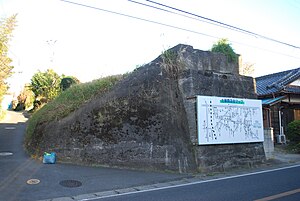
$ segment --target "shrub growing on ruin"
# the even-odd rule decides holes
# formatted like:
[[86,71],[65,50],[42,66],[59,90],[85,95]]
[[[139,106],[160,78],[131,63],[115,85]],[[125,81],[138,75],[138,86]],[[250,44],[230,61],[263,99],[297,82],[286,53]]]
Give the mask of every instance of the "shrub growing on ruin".
[[213,44],[213,46],[211,50],[213,52],[217,52],[225,54],[227,57],[228,62],[237,62],[238,58],[238,56],[234,51],[230,44],[229,44],[227,39],[221,39],[215,44]]

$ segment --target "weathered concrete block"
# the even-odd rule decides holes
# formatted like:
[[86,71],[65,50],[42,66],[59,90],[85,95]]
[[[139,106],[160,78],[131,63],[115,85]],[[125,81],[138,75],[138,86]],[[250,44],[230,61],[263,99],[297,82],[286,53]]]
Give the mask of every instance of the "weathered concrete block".
[[237,62],[227,62],[227,56],[221,53],[216,53],[209,51],[203,51],[194,49],[192,46],[184,45],[178,45],[174,47],[169,50],[178,53],[178,59],[183,65],[183,70],[209,71],[213,71],[218,73],[227,74],[239,74],[239,63]]
[[258,164],[265,160],[263,149],[263,143],[247,143],[245,144],[235,144],[213,145],[198,146],[195,148],[196,152],[196,156],[198,164],[198,171],[202,172],[206,172],[215,171],[222,172],[230,169],[244,167],[251,167],[255,164]]

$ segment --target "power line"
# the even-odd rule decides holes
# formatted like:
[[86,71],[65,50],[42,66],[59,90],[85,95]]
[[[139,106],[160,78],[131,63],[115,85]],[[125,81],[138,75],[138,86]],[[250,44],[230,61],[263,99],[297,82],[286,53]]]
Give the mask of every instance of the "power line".
[[216,23],[229,28],[232,29],[248,34],[261,38],[274,42],[281,44],[298,49],[300,49],[300,47],[298,46],[293,45],[288,43],[277,40],[266,36],[249,31],[238,27],[227,24],[222,22],[205,17],[199,15],[186,11],[173,7],[163,4],[150,0],[144,0],[146,1],[160,6],[165,7],[170,9],[175,10],[179,12],[194,16],[208,21]]
[[299,59],[300,61],[300,57],[293,56],[291,55],[276,51],[268,49],[255,46],[254,46],[247,44],[235,41],[230,41],[233,43],[238,44],[244,46],[245,46],[256,49],[262,50],[268,52],[269,52],[280,55],[296,59]]
[[[104,9],[97,7],[92,6],[74,2],[66,0],[58,0],[60,1],[71,4],[84,7],[101,11],[130,18],[134,19],[151,23],[156,24],[167,27],[196,34],[212,38],[216,39],[220,39],[220,37],[218,37],[207,34],[192,30],[175,26],[159,22],[142,18],[126,14],[113,11]],[[290,56],[292,55],[285,54],[271,50],[250,45],[236,41],[230,41],[233,43],[239,44],[245,46],[256,49],[259,49],[265,51],[270,52],[281,55],[293,58],[298,59],[300,60],[300,57]]]
[[[207,23],[208,24],[209,24],[232,30],[237,31],[236,29],[231,28],[224,25],[219,24],[205,20],[203,20],[200,18],[196,17],[192,17],[184,14],[180,14],[180,13],[169,10],[168,10],[154,6],[147,4],[146,4],[132,0],[127,0],[130,2],[142,5],[143,6],[149,7],[155,9],[165,12],[173,14],[184,17],[195,20]],[[248,33],[242,32],[242,33],[251,35],[252,37],[253,35],[254,34],[250,34]],[[241,32],[240,30],[239,32]]]
[[58,0],[67,3],[68,3],[93,9],[98,10],[105,12],[122,16],[130,18],[135,19],[142,21],[146,21],[147,22],[156,24],[172,28],[184,31],[190,32],[196,34],[205,36],[217,39],[221,39],[218,37],[207,34],[196,31],[195,31],[188,29],[179,27],[172,25],[167,24],[155,21],[130,15],[117,12],[100,8],[83,4],[70,1],[66,0]]
[[166,12],[180,16],[195,20],[207,23],[214,25],[217,25],[214,23],[208,22],[204,20],[199,19],[199,18],[187,16],[187,15],[182,14],[169,10],[168,10],[161,8],[157,7],[147,4],[146,4],[132,0],[127,0],[130,2],[142,5],[148,7],[152,8]]

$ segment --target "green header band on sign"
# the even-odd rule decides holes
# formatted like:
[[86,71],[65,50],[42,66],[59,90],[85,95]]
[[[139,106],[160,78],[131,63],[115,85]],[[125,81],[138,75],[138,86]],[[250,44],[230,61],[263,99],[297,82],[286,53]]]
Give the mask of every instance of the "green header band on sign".
[[242,100],[230,99],[222,99],[221,98],[220,103],[224,103],[237,104],[244,104],[246,103]]

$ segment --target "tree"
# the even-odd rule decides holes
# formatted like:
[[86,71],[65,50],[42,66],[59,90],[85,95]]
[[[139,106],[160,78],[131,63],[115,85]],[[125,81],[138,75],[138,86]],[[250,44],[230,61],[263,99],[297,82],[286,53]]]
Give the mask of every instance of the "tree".
[[54,70],[50,69],[49,69],[44,72],[39,71],[33,75],[31,79],[31,83],[30,87],[32,91],[35,95],[36,100],[45,99],[45,102],[48,102],[54,99],[60,92],[60,88],[61,78]]
[[75,84],[79,84],[80,82],[76,77],[72,76],[67,76],[63,78],[62,79],[60,85],[61,90],[64,91],[69,88],[73,85]]
[[20,94],[19,94],[17,98],[18,102],[16,108],[14,108],[14,110],[19,111],[26,109],[30,109],[33,105],[35,99],[35,95],[30,88],[30,85],[26,83],[23,89]]
[[13,66],[10,65],[12,61],[12,59],[8,57],[8,51],[9,47],[8,44],[12,37],[12,33],[16,25],[16,16],[18,15],[14,15],[10,17],[1,21],[0,22],[0,102],[1,102],[8,88],[6,83],[5,80],[12,75]]
[[213,46],[211,50],[213,52],[217,52],[225,54],[227,57],[228,62],[237,62],[238,58],[237,54],[236,54],[231,46],[231,44],[229,44],[227,39],[221,39],[215,44],[213,44]]

